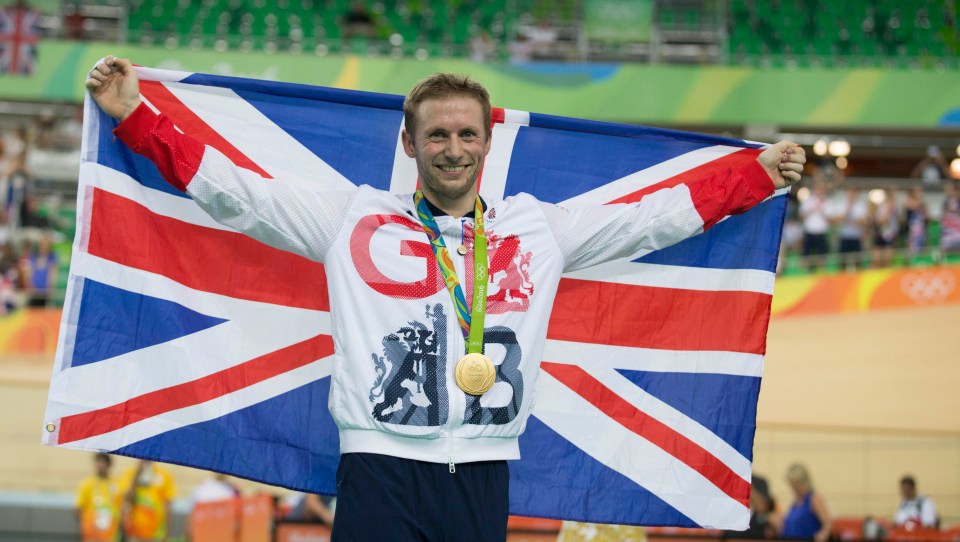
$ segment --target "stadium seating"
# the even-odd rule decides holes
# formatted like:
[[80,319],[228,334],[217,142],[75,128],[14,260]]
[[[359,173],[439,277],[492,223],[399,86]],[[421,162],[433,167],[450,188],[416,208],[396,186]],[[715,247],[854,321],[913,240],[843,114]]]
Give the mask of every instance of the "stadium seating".
[[919,66],[934,64],[944,57],[955,57],[959,51],[953,0],[916,0],[909,2],[894,0],[852,0],[845,2],[822,0],[775,0],[771,2],[748,0],[731,0],[729,49],[732,56],[744,58],[796,57],[825,64],[839,63],[872,65]]
[[[342,19],[353,3],[349,0],[202,0],[131,0],[127,24],[128,40],[140,43],[203,48],[329,53],[338,51],[365,54],[412,54],[423,49],[428,55],[466,56],[470,38],[484,29],[497,42],[505,45],[521,27],[542,19],[563,25],[576,26],[583,2],[532,0],[452,0],[446,3],[421,0],[362,0],[375,22],[372,37],[349,39],[344,35]],[[852,0],[846,3],[827,0],[731,0],[726,4],[707,0],[655,1],[655,24],[661,31],[720,29],[726,20],[729,58],[734,62],[778,65],[797,61],[819,65],[881,65],[887,67],[933,67],[957,56],[960,46],[953,0]]]

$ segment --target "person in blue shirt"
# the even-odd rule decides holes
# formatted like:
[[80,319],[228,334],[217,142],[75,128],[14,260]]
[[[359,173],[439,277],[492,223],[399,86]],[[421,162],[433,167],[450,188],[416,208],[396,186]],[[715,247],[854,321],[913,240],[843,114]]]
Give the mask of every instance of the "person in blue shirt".
[[784,517],[780,536],[785,539],[811,540],[822,542],[828,540],[831,532],[832,522],[823,498],[819,493],[815,493],[807,470],[802,464],[793,464],[787,471],[787,480],[794,494],[794,499],[789,510]]

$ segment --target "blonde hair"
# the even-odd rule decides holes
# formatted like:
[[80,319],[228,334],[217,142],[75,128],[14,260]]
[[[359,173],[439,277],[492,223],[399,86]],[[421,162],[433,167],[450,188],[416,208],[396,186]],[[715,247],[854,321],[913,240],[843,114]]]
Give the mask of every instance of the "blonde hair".
[[786,477],[789,481],[801,484],[812,489],[812,483],[807,468],[801,464],[795,463],[788,468]]

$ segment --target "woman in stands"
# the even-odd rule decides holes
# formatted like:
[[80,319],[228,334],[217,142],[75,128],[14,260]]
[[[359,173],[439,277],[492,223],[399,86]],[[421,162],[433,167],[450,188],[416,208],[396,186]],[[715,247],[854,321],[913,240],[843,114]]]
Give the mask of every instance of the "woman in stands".
[[795,464],[788,469],[787,480],[794,493],[794,501],[784,518],[780,534],[783,539],[792,539],[813,540],[817,542],[822,542],[828,540],[831,530],[831,520],[824,501],[820,494],[815,493],[807,470],[803,465]]

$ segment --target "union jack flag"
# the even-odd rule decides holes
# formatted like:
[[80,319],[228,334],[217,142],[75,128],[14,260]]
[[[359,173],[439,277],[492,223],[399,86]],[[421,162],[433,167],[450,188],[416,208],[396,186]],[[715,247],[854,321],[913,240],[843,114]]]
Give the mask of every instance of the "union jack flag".
[[37,49],[39,38],[38,24],[40,16],[39,11],[21,6],[0,7],[0,73],[23,75],[30,75],[34,73],[36,67]]
[[[151,162],[127,150],[110,132],[117,124],[87,99],[78,204],[78,227],[43,436],[45,444],[115,453],[204,468],[305,491],[334,494],[339,435],[327,409],[332,342],[327,291],[322,265],[266,246],[214,222],[186,196],[168,185]],[[521,515],[628,524],[746,528],[755,419],[785,198],[777,194],[745,214],[727,218],[700,236],[639,258],[569,274],[561,282],[549,326],[536,406],[521,440],[522,460],[511,463],[511,513]],[[262,81],[140,68],[142,96],[150,107],[167,115],[177,127],[263,177],[321,190],[340,190],[364,183],[389,191],[413,192],[417,170],[400,145],[403,97]],[[647,194],[756,156],[758,144],[703,135],[495,109],[492,149],[482,175],[481,196],[493,200],[521,192],[567,206],[635,201]]]

